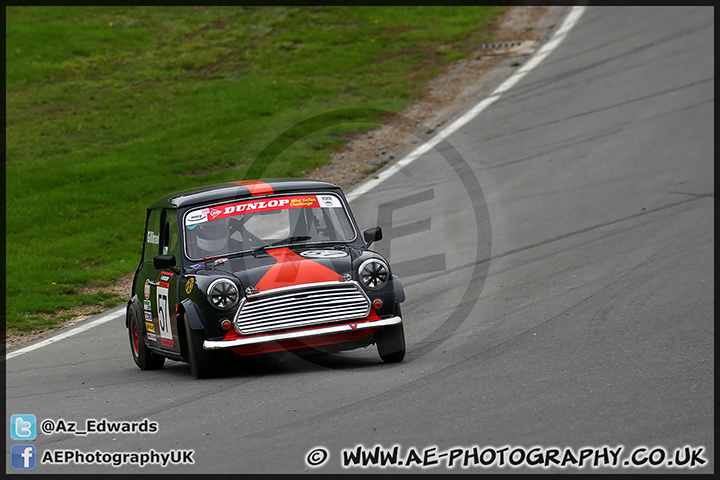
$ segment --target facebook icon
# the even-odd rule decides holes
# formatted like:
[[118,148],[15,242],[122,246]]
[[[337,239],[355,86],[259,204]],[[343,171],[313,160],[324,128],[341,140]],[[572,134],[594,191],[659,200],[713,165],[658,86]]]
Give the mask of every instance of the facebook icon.
[[29,444],[15,444],[11,446],[11,468],[15,470],[32,470],[36,468],[36,449],[35,445]]

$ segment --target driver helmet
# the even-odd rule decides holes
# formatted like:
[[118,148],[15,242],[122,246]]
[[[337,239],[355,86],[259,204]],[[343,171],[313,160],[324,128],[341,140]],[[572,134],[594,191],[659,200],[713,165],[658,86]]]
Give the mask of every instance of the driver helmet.
[[227,252],[228,240],[230,234],[229,227],[229,218],[223,218],[202,223],[197,226],[197,246],[205,252],[213,254]]

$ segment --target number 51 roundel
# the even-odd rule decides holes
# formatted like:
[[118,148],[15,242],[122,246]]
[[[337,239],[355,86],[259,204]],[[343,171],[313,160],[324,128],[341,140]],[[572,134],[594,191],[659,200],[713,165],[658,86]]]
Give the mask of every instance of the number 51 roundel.
[[161,344],[172,348],[174,345],[170,319],[170,314],[168,298],[168,293],[171,279],[173,275],[172,273],[162,272],[159,278],[156,293],[156,302],[158,314],[158,324],[160,331],[160,337]]

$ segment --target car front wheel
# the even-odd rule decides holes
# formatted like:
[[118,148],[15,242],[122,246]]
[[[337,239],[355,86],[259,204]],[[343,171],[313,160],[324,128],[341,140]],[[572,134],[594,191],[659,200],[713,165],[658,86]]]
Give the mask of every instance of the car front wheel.
[[216,358],[213,353],[203,349],[203,343],[205,339],[203,330],[195,330],[191,329],[189,324],[186,320],[185,328],[188,356],[188,361],[193,376],[199,379],[211,378],[215,372],[215,363]]
[[[388,363],[395,363],[400,362],[404,359],[406,351],[403,323],[401,323],[384,329],[376,334],[376,342],[379,355],[383,362]],[[395,316],[401,316],[400,305],[398,304],[395,309]]]
[[129,329],[128,327],[131,350],[134,361],[139,368],[143,370],[153,370],[162,368],[165,361],[164,357],[153,353],[145,344],[142,337],[140,321],[131,307],[129,314],[130,314]]

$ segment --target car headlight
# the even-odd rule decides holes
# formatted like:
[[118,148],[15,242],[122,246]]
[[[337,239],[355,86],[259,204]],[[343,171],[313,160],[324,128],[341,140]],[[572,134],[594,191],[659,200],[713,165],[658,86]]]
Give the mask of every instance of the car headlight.
[[371,290],[378,290],[385,286],[389,278],[389,268],[385,263],[377,259],[369,259],[362,263],[357,271],[362,285]]
[[232,281],[222,278],[214,281],[209,285],[207,292],[207,297],[211,305],[220,310],[227,310],[236,305],[239,299],[239,292],[237,286]]

